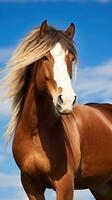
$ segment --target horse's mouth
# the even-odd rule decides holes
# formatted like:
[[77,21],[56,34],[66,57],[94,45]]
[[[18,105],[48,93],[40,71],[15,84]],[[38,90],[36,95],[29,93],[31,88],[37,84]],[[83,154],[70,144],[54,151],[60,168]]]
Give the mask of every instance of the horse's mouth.
[[61,106],[57,104],[56,108],[55,106],[56,112],[60,115],[70,115],[72,112],[72,110],[63,110],[65,111],[61,110]]

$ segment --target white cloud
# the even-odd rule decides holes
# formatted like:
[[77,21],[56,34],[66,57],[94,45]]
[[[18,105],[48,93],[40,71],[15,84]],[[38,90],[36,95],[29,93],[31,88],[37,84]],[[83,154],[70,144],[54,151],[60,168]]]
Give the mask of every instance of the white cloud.
[[77,192],[76,190],[76,195],[73,196],[75,196],[74,200],[95,200],[95,199],[92,194],[89,190],[78,190]]
[[8,195],[8,197],[5,197],[1,199],[4,200],[28,200],[26,193],[21,189],[22,190],[18,190],[18,192],[16,192],[12,195]]
[[0,155],[0,163],[2,163],[6,160],[6,156],[2,155]]
[[[5,47],[7,48],[3,47],[5,48],[0,48],[0,67],[4,67],[1,65],[5,65],[10,57],[14,49],[13,47]],[[0,1],[1,2],[3,1],[0,0]],[[9,0],[9,2],[10,2],[10,1]]]
[[82,103],[93,102],[108,102],[112,103],[112,59],[111,59],[106,62],[100,65],[91,67],[85,66],[79,66],[76,84],[75,84],[73,80],[73,85],[76,85],[76,89],[76,90],[78,94],[79,101]]
[[48,189],[47,189],[45,193],[45,196],[46,200],[49,199],[47,200],[51,200],[56,199],[56,192],[52,191],[54,190]]
[[[9,117],[11,114],[11,101],[10,100],[6,101],[2,101],[1,99],[0,104],[0,116],[2,116],[6,117],[4,116]],[[1,93],[0,95],[1,97]]]
[[9,99],[5,99],[6,93],[7,95],[7,91],[8,90],[4,89],[3,84],[4,84],[3,77],[5,77],[5,73],[7,72],[3,71],[3,73],[1,69],[0,74],[0,117],[3,116],[8,116],[8,118],[11,114],[11,100]]
[[12,174],[8,175],[10,174],[0,173],[0,189],[1,187],[4,188],[15,188],[22,187],[20,183],[20,176],[16,174]]
[[22,190],[21,190],[17,192],[14,196],[9,199],[9,197],[6,199],[3,200],[28,200],[26,193]]

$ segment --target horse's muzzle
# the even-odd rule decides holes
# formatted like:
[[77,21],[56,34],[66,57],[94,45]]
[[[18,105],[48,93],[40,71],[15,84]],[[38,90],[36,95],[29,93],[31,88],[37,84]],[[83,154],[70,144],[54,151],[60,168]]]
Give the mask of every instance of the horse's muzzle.
[[59,95],[57,102],[56,109],[60,114],[68,114],[72,113],[74,105],[75,105],[76,101],[76,97],[75,95],[72,99],[64,100],[64,99],[62,95]]

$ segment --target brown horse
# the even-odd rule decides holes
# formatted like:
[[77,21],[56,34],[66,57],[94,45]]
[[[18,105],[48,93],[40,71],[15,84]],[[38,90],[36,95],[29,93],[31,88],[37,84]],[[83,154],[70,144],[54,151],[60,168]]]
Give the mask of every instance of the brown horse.
[[7,82],[9,89],[8,97],[12,97],[13,101],[13,111],[12,118],[7,131],[8,140],[15,131],[12,148],[15,160],[21,172],[21,178],[23,186],[28,196],[29,200],[44,200],[44,193],[46,188],[53,188],[56,192],[58,200],[72,200],[73,198],[74,189],[83,189],[89,188],[94,196],[98,200],[112,200],[112,106],[108,104],[98,104],[76,105],[76,95],[72,88],[71,82],[72,74],[72,63],[73,61],[77,62],[77,55],[73,40],[75,29],[73,22],[66,31],[61,31],[48,26],[47,21],[44,21],[40,27],[33,30],[21,43],[9,63],[9,73],[7,77]]

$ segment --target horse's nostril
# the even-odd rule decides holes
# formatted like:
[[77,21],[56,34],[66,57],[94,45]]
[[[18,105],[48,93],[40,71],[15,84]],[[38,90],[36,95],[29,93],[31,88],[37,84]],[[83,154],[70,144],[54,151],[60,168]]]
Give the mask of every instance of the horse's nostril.
[[74,96],[74,100],[72,105],[75,105],[76,101],[76,96]]
[[59,95],[58,99],[59,103],[63,104],[61,103],[63,103],[62,95]]

